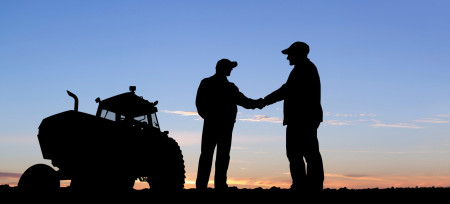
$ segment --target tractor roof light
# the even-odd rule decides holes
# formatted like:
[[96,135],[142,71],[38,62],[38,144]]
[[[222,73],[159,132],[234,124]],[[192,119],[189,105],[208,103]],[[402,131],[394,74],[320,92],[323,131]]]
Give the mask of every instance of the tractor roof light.
[[131,92],[135,92],[136,90],[136,86],[130,86],[129,89]]

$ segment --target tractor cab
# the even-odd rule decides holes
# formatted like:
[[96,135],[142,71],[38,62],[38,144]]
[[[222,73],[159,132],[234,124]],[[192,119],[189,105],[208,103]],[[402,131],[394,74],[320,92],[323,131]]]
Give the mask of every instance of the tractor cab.
[[130,86],[130,92],[128,92],[111,97],[101,101],[99,97],[95,100],[99,104],[96,116],[113,121],[120,122],[128,122],[136,126],[144,127],[150,125],[155,128],[160,129],[156,114],[157,110],[156,106],[158,103],[158,101],[150,102],[142,97],[135,94],[136,86]]

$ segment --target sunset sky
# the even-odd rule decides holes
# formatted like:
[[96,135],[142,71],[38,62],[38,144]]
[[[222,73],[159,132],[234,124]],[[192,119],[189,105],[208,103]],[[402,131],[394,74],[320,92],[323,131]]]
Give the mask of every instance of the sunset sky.
[[[214,74],[216,62],[223,57],[240,63],[229,78],[248,97],[257,99],[265,96],[280,87],[286,80],[292,68],[281,51],[296,41],[303,41],[310,45],[309,59],[316,64],[321,78],[324,121],[317,131],[325,169],[325,188],[354,188],[436,186],[450,186],[450,6],[450,2],[445,0],[409,1],[298,1],[242,1],[140,1],[49,1],[0,1],[0,184],[16,185],[21,174],[34,163],[52,164],[43,159],[37,137],[38,127],[43,118],[73,108],[73,100],[66,93],[66,89],[76,94],[80,100],[79,111],[95,114],[97,106],[94,100],[98,97],[104,99],[127,91],[130,85],[137,86],[137,94],[151,101],[159,100],[159,125],[178,141],[183,152],[186,168],[186,188],[193,188],[195,184],[203,122],[196,113],[195,101],[196,91],[201,80]],[[282,124],[282,101],[260,110],[247,110],[240,107],[234,130],[228,184],[242,188],[269,188],[273,186],[288,188],[291,181],[285,150],[285,128]],[[144,183],[136,183],[135,188],[149,187]]]

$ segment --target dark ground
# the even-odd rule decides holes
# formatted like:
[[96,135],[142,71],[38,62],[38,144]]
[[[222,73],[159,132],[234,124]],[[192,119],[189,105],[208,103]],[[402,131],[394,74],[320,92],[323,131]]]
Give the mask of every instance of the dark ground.
[[58,192],[54,193],[34,194],[20,192],[17,187],[11,187],[4,185],[0,187],[0,198],[4,201],[11,198],[11,201],[18,201],[31,199],[35,200],[52,200],[60,203],[76,201],[115,201],[114,203],[137,203],[217,203],[229,204],[246,203],[252,204],[265,203],[397,203],[449,203],[450,193],[450,187],[443,188],[439,187],[419,188],[402,188],[372,189],[325,189],[319,194],[295,192],[285,189],[274,187],[267,189],[258,188],[254,189],[240,189],[233,187],[224,192],[217,192],[213,189],[209,189],[204,192],[199,192],[194,189],[186,189],[182,191],[173,193],[167,193],[155,192],[149,189],[137,190],[127,193],[120,193],[106,192],[91,194],[84,194],[73,192],[68,188],[63,188]]

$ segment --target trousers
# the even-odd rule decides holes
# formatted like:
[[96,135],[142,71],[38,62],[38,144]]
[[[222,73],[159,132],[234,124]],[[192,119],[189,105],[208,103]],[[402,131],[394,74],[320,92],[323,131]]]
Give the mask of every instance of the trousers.
[[201,146],[201,152],[199,160],[198,170],[196,182],[196,189],[206,189],[207,187],[211,171],[214,151],[217,146],[217,150],[215,166],[214,185],[216,189],[221,188],[227,188],[227,172],[229,164],[230,158],[230,154],[232,138],[232,134],[234,126],[234,121],[218,121],[204,120],[204,124],[203,128]]
[[286,130],[286,151],[289,162],[290,171],[293,183],[291,187],[295,189],[314,190],[323,190],[324,172],[322,158],[319,149],[319,145],[317,135],[317,130],[320,123],[317,124],[288,124]]

